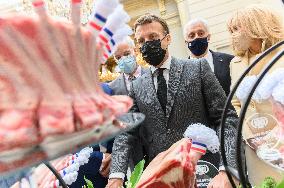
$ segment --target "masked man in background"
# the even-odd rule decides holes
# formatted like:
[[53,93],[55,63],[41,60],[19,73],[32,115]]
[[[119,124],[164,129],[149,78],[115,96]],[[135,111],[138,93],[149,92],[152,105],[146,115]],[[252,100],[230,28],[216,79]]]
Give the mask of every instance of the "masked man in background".
[[205,58],[209,64],[211,69],[214,73],[226,94],[228,96],[230,89],[231,84],[230,69],[230,63],[234,56],[225,53],[215,52],[209,49],[208,44],[210,40],[211,36],[208,25],[206,20],[198,18],[189,21],[186,25],[184,29],[184,38],[190,52],[190,59]]
[[135,50],[135,45],[133,40],[129,37],[119,44],[118,45],[117,49],[114,54],[114,59],[116,60],[121,73],[119,77],[110,83],[109,82],[109,87],[111,88],[114,95],[128,95],[130,88],[130,83],[137,78],[142,75],[145,71],[145,69],[138,65],[136,61]]

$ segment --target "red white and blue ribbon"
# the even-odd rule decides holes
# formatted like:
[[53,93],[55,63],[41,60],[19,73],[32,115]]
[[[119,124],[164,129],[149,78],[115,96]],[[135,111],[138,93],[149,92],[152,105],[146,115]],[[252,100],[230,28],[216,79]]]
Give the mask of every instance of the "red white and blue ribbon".
[[200,123],[195,123],[197,124],[193,124],[189,125],[184,134],[184,137],[192,140],[192,145],[191,149],[193,150],[201,153],[204,154],[206,153],[206,150],[208,150],[213,153],[215,153],[219,151],[220,145],[218,137],[215,131],[212,129]]
[[97,0],[94,5],[93,12],[89,21],[89,28],[95,33],[96,37],[101,30],[102,30],[108,19],[109,15],[113,13],[113,12],[119,4],[118,0]]
[[198,142],[193,141],[192,144],[191,149],[195,151],[203,154],[203,156],[206,152],[207,148],[205,144]]
[[101,31],[106,22],[107,18],[106,18],[102,16],[98,13],[96,13],[93,15],[93,19],[89,21],[89,26],[95,30],[99,32],[100,31]]
[[120,29],[118,29],[111,39],[108,42],[104,47],[104,50],[105,52],[103,56],[103,62],[105,62],[112,54],[116,49],[117,44],[121,42],[125,39],[125,37],[132,34],[133,32],[131,28],[126,24],[123,24]]
[[117,30],[118,30],[125,25],[124,24],[128,22],[130,19],[129,15],[124,10],[122,5],[119,5],[114,11],[108,18],[108,19],[105,25],[100,32],[99,35],[100,42],[102,42],[106,46],[113,37]]

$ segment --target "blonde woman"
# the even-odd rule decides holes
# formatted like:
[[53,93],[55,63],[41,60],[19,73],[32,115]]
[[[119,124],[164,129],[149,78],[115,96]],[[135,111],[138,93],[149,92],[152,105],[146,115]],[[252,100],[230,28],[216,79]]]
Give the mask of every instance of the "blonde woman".
[[[234,53],[236,56],[232,61],[230,67],[232,82],[232,86],[238,80],[244,70],[248,68],[251,63],[265,50],[284,39],[284,30],[281,19],[270,9],[262,5],[252,5],[244,9],[237,11],[228,22],[228,26],[232,39],[232,44]],[[243,131],[243,138],[247,141],[245,149],[246,151],[247,167],[249,179],[252,185],[258,185],[265,177],[270,176],[279,181],[283,178],[280,173],[280,170],[269,165],[262,161],[251,148],[258,148],[261,144],[255,146],[248,141],[258,136],[263,136],[276,127],[277,123],[274,117],[270,102],[265,98],[257,98],[255,94],[247,110]],[[261,61],[251,70],[238,90],[232,102],[233,105],[239,114],[242,103],[246,97],[248,90],[256,80],[261,71],[278,51],[283,49],[284,47],[274,51],[268,56]],[[272,73],[284,67],[284,57],[269,71]]]

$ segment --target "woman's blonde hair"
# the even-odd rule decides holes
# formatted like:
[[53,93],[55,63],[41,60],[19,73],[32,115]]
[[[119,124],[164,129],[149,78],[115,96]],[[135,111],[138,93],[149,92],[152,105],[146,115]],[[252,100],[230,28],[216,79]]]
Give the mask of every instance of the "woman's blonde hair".
[[278,42],[284,40],[284,29],[281,17],[274,11],[267,7],[263,5],[251,5],[243,9],[237,11],[231,18],[228,22],[227,26],[231,34],[237,28],[241,28],[249,38],[254,39],[260,39],[264,42],[262,47],[264,51]]

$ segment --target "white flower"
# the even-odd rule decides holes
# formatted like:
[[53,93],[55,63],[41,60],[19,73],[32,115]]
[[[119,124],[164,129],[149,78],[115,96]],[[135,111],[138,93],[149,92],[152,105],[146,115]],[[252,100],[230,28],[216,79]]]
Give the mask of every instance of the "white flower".
[[[273,92],[275,87],[284,79],[284,68],[279,68],[271,73],[264,76],[264,77],[257,87],[253,94],[252,99],[261,102],[262,100],[266,100],[271,97],[272,93]],[[236,97],[241,101],[247,100],[246,99],[249,93],[259,77],[259,75],[251,75],[253,76],[248,76],[244,78],[244,79],[239,86],[236,92]]]
[[284,105],[284,79],[279,83],[278,84],[273,90],[272,95],[274,100],[278,102],[279,102]]
[[214,153],[218,152],[219,150],[220,145],[218,137],[215,131],[212,129],[200,123],[195,123],[197,124],[193,124],[189,125],[184,134],[184,137],[187,138],[191,139],[195,142],[198,142],[206,145],[208,150]]
[[279,83],[280,82],[284,79],[284,69],[282,68],[281,68],[274,71],[270,74],[265,75],[265,76],[258,87],[257,88],[256,92],[259,94],[262,100],[266,100],[271,97],[273,90]]
[[253,75],[254,76],[249,76],[245,77],[241,83],[240,84],[237,90],[236,91],[236,96],[240,101],[244,101],[247,97],[250,91],[254,85],[257,79],[257,76]]

